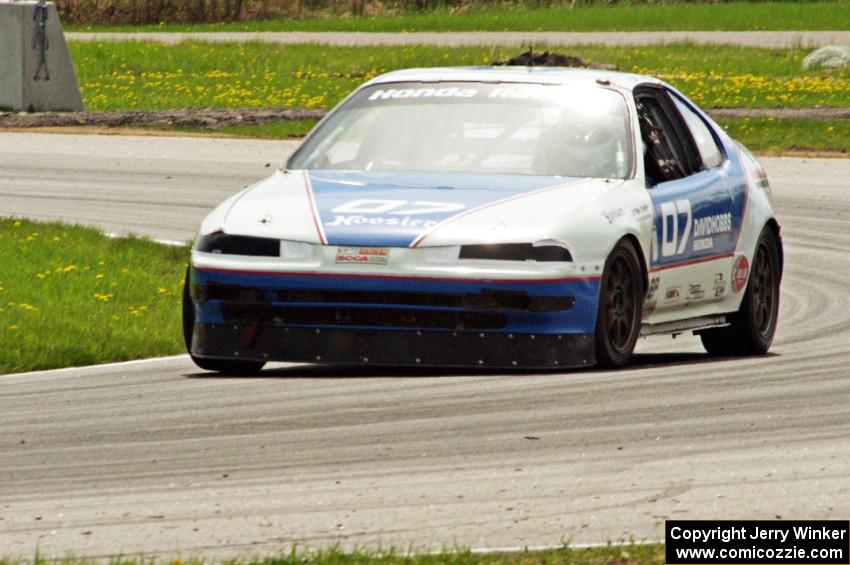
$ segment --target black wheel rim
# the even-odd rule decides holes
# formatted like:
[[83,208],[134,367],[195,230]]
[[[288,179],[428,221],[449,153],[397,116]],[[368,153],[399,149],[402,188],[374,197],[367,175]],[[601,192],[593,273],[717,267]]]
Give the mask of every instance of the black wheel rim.
[[636,278],[634,270],[627,260],[620,255],[612,261],[606,283],[605,294],[606,326],[609,342],[614,349],[621,353],[628,351],[633,340],[637,325]]
[[761,242],[757,250],[753,268],[753,272],[751,281],[753,313],[758,331],[763,337],[767,337],[771,334],[776,316],[777,292],[775,281],[775,275],[768,246],[765,242]]

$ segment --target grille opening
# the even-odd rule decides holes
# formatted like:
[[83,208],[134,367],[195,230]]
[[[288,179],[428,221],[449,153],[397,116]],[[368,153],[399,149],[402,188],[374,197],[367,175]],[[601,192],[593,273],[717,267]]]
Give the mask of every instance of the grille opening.
[[267,290],[241,287],[237,285],[211,284],[204,286],[194,284],[191,288],[193,298],[200,301],[215,300],[226,302],[255,303],[267,304],[276,302],[290,304],[306,303],[325,304],[364,304],[454,308],[470,310],[509,310],[539,312],[550,312],[570,310],[576,302],[573,296],[532,296],[525,292],[490,289],[484,289],[479,293],[380,292],[329,290]]
[[507,315],[502,313],[453,311],[408,310],[401,308],[378,308],[374,309],[355,307],[293,307],[252,304],[224,303],[222,307],[222,315],[228,323],[252,323],[259,322],[282,326],[295,325],[387,327],[404,327],[425,329],[476,330],[501,329],[507,325]]

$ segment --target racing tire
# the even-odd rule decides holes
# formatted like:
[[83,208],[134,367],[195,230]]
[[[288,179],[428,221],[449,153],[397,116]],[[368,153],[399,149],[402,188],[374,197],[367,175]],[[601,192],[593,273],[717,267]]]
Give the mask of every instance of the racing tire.
[[187,269],[183,292],[182,311],[183,336],[186,349],[195,365],[202,369],[227,374],[243,374],[247,375],[259,372],[266,363],[261,361],[252,361],[202,358],[194,356],[191,352],[191,348],[195,318],[190,291],[190,279],[189,270]]
[[779,244],[773,230],[766,226],[761,232],[755,250],[747,287],[739,310],[729,317],[730,326],[702,331],[700,337],[707,352],[714,356],[748,356],[765,354],[769,349],[773,340],[777,324],[779,305],[779,285],[781,277]]
[[643,278],[640,260],[633,244],[627,240],[621,240],[607,258],[602,276],[595,334],[595,346],[597,365],[602,368],[620,368],[628,365],[631,360],[636,342],[640,332],[643,290]]

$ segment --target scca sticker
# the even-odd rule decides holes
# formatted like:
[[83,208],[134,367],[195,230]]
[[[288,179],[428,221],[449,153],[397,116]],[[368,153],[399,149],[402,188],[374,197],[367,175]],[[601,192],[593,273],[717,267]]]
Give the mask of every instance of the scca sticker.
[[367,264],[376,265],[387,265],[389,258],[389,248],[363,247],[339,247],[336,256],[335,263],[342,263]]
[[744,256],[739,256],[736,260],[732,269],[731,284],[733,290],[736,294],[743,289],[747,282],[749,273],[749,266],[747,258]]

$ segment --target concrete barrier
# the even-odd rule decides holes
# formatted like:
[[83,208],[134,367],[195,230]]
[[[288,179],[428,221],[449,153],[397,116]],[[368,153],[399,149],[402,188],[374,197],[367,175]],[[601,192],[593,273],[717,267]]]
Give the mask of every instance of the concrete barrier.
[[32,111],[83,111],[83,103],[60,21],[56,8],[51,2],[43,5],[31,0],[0,0],[0,109]]

